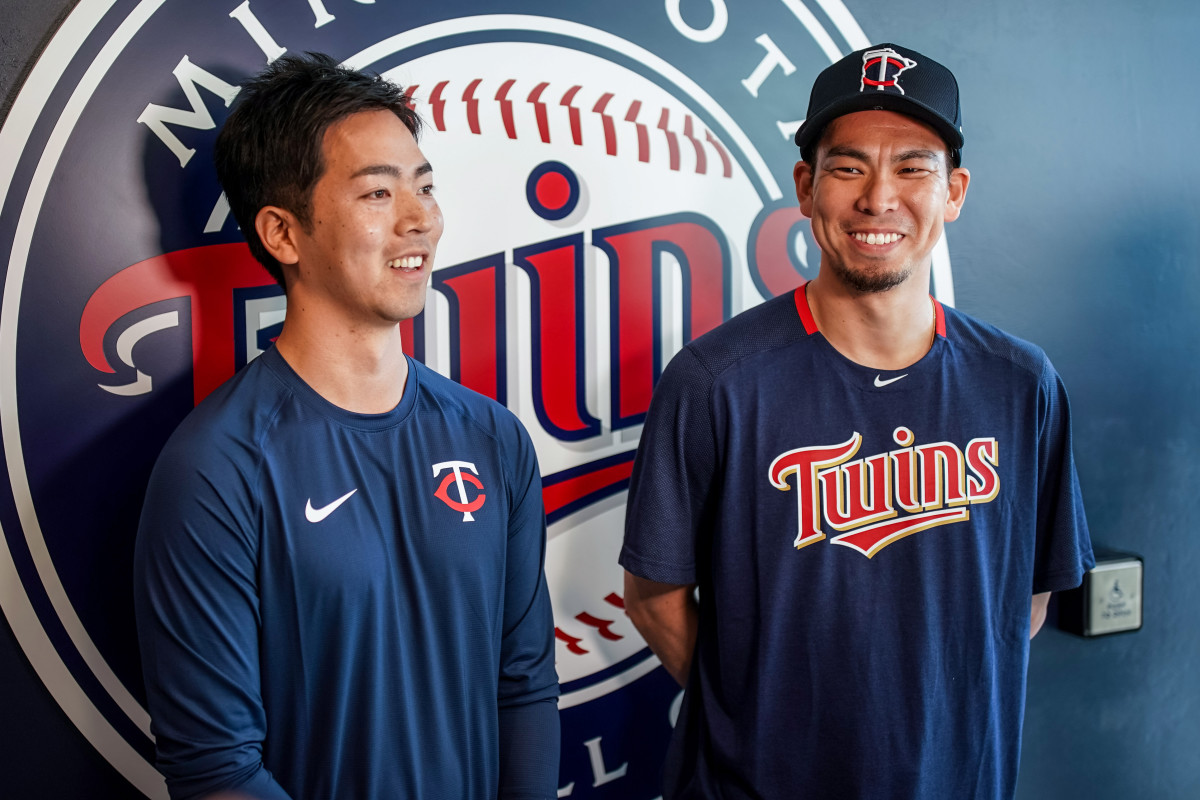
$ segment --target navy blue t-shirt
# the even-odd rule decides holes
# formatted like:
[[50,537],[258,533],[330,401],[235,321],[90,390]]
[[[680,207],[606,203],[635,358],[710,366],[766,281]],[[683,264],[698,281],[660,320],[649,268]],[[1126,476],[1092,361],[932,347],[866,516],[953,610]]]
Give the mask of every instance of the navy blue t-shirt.
[[938,331],[929,353],[905,370],[881,371],[861,366],[840,355],[817,330],[801,288],[741,314],[687,346],[669,363],[653,398],[633,471],[621,565],[638,576],[663,583],[699,585],[700,619],[696,653],[666,769],[666,798],[1012,798],[1015,788],[1024,702],[1032,594],[1075,587],[1093,560],[1071,449],[1068,404],[1062,383],[1041,350],[935,302]]
[[526,737],[551,754],[510,796],[552,799],[556,790],[558,729],[551,608],[543,571],[545,528],[536,455],[527,434],[508,410],[410,360],[404,396],[395,410],[374,416],[347,412],[320,398],[272,348],[211,395],[180,425],[158,460],[148,490],[137,541],[135,598],[144,670],[159,764],[174,798],[232,789],[252,798],[379,800],[438,798],[495,800],[510,745],[499,740],[505,720],[527,712]]

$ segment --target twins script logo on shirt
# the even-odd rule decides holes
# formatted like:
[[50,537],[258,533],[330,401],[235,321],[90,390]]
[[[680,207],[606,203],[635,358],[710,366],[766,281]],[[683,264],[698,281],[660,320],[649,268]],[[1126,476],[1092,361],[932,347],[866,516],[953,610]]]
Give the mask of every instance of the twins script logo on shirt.
[[799,549],[827,538],[821,523],[841,532],[829,541],[851,548],[870,558],[887,545],[916,532],[969,519],[968,505],[993,501],[1000,489],[997,439],[989,437],[972,439],[963,449],[948,441],[914,446],[915,436],[907,427],[897,427],[892,436],[901,449],[851,461],[861,446],[862,436],[857,432],[840,445],[802,447],[782,453],[771,462],[768,477],[774,487],[782,491],[797,490],[798,532],[793,546]]
[[[444,477],[435,493],[436,497],[452,509],[463,514],[463,522],[474,521],[472,513],[483,506],[486,496],[483,492],[484,487],[478,476],[478,471],[473,463],[462,461],[448,461],[432,465],[434,478],[447,470],[451,471]],[[469,499],[466,487],[467,482],[480,491],[473,500]],[[453,484],[457,490],[458,500],[453,499],[448,492]]]

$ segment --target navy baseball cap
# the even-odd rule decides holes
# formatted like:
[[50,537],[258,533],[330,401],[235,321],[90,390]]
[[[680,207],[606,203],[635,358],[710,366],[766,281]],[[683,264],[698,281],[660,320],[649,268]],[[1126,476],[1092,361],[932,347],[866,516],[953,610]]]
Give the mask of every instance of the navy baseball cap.
[[937,62],[914,51],[894,44],[884,43],[854,52],[823,70],[813,85],[806,119],[794,137],[803,157],[808,158],[826,126],[837,117],[863,110],[888,110],[912,116],[932,126],[947,143],[955,167],[961,165],[961,149],[964,143],[957,81],[951,71]]

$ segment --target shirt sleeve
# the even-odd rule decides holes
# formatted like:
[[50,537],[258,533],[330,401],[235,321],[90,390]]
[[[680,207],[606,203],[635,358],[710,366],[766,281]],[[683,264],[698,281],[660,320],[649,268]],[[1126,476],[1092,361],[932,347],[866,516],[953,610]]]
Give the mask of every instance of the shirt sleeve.
[[715,471],[717,448],[711,405],[712,375],[687,346],[672,359],[655,389],[634,463],[627,505],[624,544],[618,561],[626,570],[640,577],[667,584],[688,585],[696,583],[696,549]]
[[499,800],[554,800],[557,796],[560,748],[560,723],[556,697],[548,697],[531,703],[503,708],[499,712],[499,756],[500,778]]
[[559,685],[554,663],[553,617],[545,574],[546,528],[541,489],[541,479],[534,448],[526,432],[518,426],[512,457],[514,463],[506,557],[504,608],[498,695],[500,750],[500,798],[539,800],[556,798],[558,777],[559,723],[557,704]]
[[1043,378],[1039,392],[1039,460],[1036,543],[1033,588],[1033,594],[1074,588],[1081,583],[1083,571],[1095,565],[1078,477],[1073,456],[1070,411],[1065,386],[1048,360],[1044,364]]
[[256,577],[257,554],[256,511],[250,479],[228,463],[172,441],[160,456],[148,487],[135,548],[135,608],[147,697],[156,743],[158,767],[165,777],[171,797],[180,800],[227,792],[255,800],[290,800],[261,761],[266,724],[260,689],[258,628],[260,621]]

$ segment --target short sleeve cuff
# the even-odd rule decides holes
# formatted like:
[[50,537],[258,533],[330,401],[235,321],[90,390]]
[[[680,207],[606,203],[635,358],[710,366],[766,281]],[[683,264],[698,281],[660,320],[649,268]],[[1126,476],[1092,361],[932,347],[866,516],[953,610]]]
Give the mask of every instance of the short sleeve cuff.
[[644,558],[633,552],[629,546],[625,545],[622,549],[617,562],[629,572],[640,578],[666,584],[685,586],[696,584],[695,565],[691,564],[682,566],[673,564],[668,564]]
[[1076,588],[1081,585],[1084,572],[1096,565],[1092,551],[1088,550],[1081,558],[1079,564],[1071,569],[1052,572],[1042,575],[1035,575],[1033,583],[1033,594],[1064,591]]

